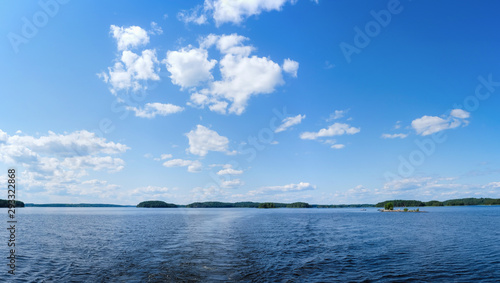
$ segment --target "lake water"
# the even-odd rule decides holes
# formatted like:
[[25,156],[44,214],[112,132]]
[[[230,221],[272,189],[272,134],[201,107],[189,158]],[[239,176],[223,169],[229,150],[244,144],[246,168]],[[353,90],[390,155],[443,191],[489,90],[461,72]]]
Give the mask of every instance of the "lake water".
[[[365,282],[378,281],[385,282],[422,281],[445,282],[495,282],[500,280],[500,206],[478,207],[446,207],[424,208],[430,213],[382,213],[371,207],[364,211],[357,209],[158,209],[120,208],[18,208],[17,241],[17,275],[7,275],[8,231],[0,229],[2,259],[0,281],[31,282],[296,282]],[[4,224],[7,228],[7,214],[5,210]]]

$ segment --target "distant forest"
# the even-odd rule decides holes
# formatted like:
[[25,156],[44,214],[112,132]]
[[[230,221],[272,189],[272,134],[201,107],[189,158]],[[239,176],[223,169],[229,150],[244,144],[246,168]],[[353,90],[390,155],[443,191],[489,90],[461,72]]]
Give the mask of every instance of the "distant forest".
[[[186,205],[178,205],[157,200],[140,202],[136,207],[151,208],[176,208],[180,207],[195,208],[352,208],[375,207],[384,207],[387,202],[392,202],[395,207],[411,207],[446,206],[460,206],[483,205],[500,205],[500,199],[486,198],[463,198],[461,199],[454,199],[443,201],[432,200],[425,202],[417,200],[389,200],[375,204],[345,204],[329,205],[309,204],[305,202],[286,203],[268,202],[258,203],[260,202],[237,202],[233,203],[212,201],[208,202],[196,202]],[[103,204],[89,204],[85,203],[75,204],[66,204],[62,203],[44,204],[23,203],[22,201],[16,201],[16,207],[134,207],[129,205]],[[0,207],[8,207],[8,201],[0,198]]]
[[174,204],[163,202],[165,201],[145,201],[138,204],[137,207],[148,208],[177,208],[178,206]]
[[[8,200],[0,199],[0,207],[8,207],[9,205]],[[15,201],[15,206],[18,207],[23,207],[26,205],[21,201]]]
[[[305,202],[286,203],[268,202],[237,202],[233,203],[212,201],[208,202],[196,202],[186,205],[180,205],[168,204],[162,201],[149,201],[140,203],[137,207],[176,207],[199,208],[352,208],[375,207],[384,207],[385,203],[392,202],[395,207],[413,207],[436,206],[453,206],[476,205],[500,205],[500,199],[484,198],[465,198],[463,199],[454,199],[441,202],[441,201],[434,200],[426,202],[415,200],[389,200],[375,204],[349,204],[327,205],[309,204]],[[145,202],[150,204],[145,206]]]
[[28,203],[24,206],[29,207],[131,207],[126,205],[104,204],[90,204],[86,203],[74,204],[56,203],[48,204],[38,204]]
[[413,207],[436,206],[458,206],[481,205],[500,205],[500,199],[484,198],[464,198],[462,199],[454,199],[443,201],[443,202],[435,200],[424,202],[416,200],[390,200],[382,202],[376,204],[376,207],[384,207],[386,203],[391,202],[393,203],[394,207]]

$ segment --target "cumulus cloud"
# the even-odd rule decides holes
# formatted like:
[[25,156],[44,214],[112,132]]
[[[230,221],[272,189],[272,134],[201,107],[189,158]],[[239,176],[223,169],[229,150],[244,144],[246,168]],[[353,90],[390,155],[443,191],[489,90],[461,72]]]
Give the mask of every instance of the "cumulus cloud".
[[456,128],[460,126],[468,126],[469,121],[465,119],[470,118],[470,113],[466,111],[459,109],[453,109],[450,113],[448,117],[443,118],[435,116],[424,116],[420,118],[416,119],[412,121],[411,125],[419,135],[425,136],[428,135],[445,130],[450,129]]
[[[119,27],[112,25],[111,30],[112,35],[117,41],[117,48],[120,53],[112,67],[108,67],[108,71],[97,74],[104,82],[108,84],[111,92],[116,95],[120,91],[136,91],[148,89],[146,84],[148,80],[156,81],[160,80],[159,73],[160,69],[155,49],[146,49],[139,53],[134,52],[129,49],[136,48],[145,45],[149,42],[149,37],[147,32],[143,29],[136,26],[132,26],[127,28],[123,27]],[[154,33],[159,33],[158,28]]]
[[[10,135],[0,130],[0,162],[21,167],[25,169],[22,173],[23,184],[28,192],[32,189],[36,188],[45,192],[53,192],[61,190],[71,193],[81,192],[87,188],[81,185],[81,177],[89,175],[89,171],[100,171],[117,172],[124,168],[125,163],[122,159],[111,156],[123,153],[129,149],[126,145],[109,141],[85,130],[62,134],[57,134],[53,132],[38,137],[18,134]],[[100,185],[95,181],[90,181],[84,185]]]
[[382,136],[381,137],[385,139],[391,139],[398,138],[403,139],[407,137],[408,135],[409,134],[397,133],[395,134],[382,134]]
[[150,39],[146,31],[140,27],[136,26],[131,26],[126,28],[124,27],[119,27],[111,24],[110,32],[117,42],[117,47],[120,51],[138,47],[144,45],[148,44]]
[[333,124],[327,128],[320,129],[318,132],[303,132],[300,136],[301,140],[302,139],[314,140],[319,138],[324,137],[338,136],[346,134],[352,135],[360,132],[360,128],[353,127],[347,124],[343,123],[335,123]]
[[133,107],[131,106],[127,106],[126,109],[130,111],[134,111],[136,117],[149,118],[153,118],[158,115],[161,116],[167,116],[167,115],[183,111],[185,109],[182,107],[171,104],[153,103],[147,103],[144,107],[144,108]]
[[168,167],[187,167],[188,172],[192,172],[192,173],[201,171],[202,166],[201,162],[196,160],[195,161],[189,160],[177,159],[173,159],[167,161],[163,163],[163,166]]
[[[260,57],[250,54],[256,49],[244,43],[249,39],[238,34],[222,35],[211,34],[199,40],[199,48],[188,46],[176,51],[167,51],[167,58],[163,61],[166,65],[169,72],[172,83],[179,86],[183,89],[188,89],[191,94],[190,105],[202,108],[207,107],[212,111],[223,114],[232,113],[239,115],[243,113],[247,106],[249,99],[255,95],[271,93],[280,85],[284,84],[282,73],[286,71],[278,64],[267,57]],[[218,63],[216,59],[208,59],[208,50],[213,46],[223,55]],[[298,63],[287,58],[287,70],[295,74]],[[216,64],[221,78],[215,81],[213,74]]]
[[470,113],[461,109],[454,109],[450,112],[450,116],[462,119],[466,119],[470,117]]
[[187,149],[190,153],[201,156],[204,156],[210,151],[224,152],[229,154],[233,153],[228,151],[228,147],[229,141],[227,137],[221,136],[215,131],[207,128],[201,125],[197,125],[196,129],[191,131],[185,135],[189,138],[189,148]]
[[74,132],[67,134],[59,134],[49,131],[48,135],[37,137],[26,135],[16,135],[10,136],[3,132],[6,135],[3,143],[0,143],[0,160],[6,162],[12,154],[23,154],[27,155],[34,154],[50,155],[60,157],[68,157],[103,154],[116,154],[125,152],[129,148],[125,145],[118,143],[108,142],[103,138],[97,137],[94,133],[83,130]]
[[328,139],[323,141],[321,141],[325,144],[330,145],[331,148],[334,149],[341,149],[345,147],[345,145],[343,144],[338,144],[336,140],[332,139]]
[[237,170],[231,167],[233,166],[229,164],[227,164],[223,166],[224,168],[218,171],[217,174],[218,175],[239,175],[243,173],[243,170]]
[[166,59],[162,62],[166,64],[167,69],[171,74],[172,83],[181,86],[181,88],[187,88],[197,86],[202,82],[206,82],[214,78],[211,73],[212,68],[216,65],[217,61],[215,60],[208,60],[208,51],[200,48],[193,48],[189,46],[178,51],[168,51]]
[[297,0],[259,0],[237,1],[213,0],[205,0],[204,7],[205,13],[211,13],[213,18],[217,26],[226,23],[240,24],[245,19],[251,16],[260,14],[261,13],[275,10],[279,11],[287,2],[293,3]]
[[297,72],[299,67],[299,63],[293,60],[289,59],[285,59],[283,65],[283,70],[287,73],[288,73],[294,77],[297,77]]
[[224,80],[214,82],[211,90],[212,98],[216,98],[215,103],[220,102],[217,97],[222,97],[228,100],[232,103],[228,111],[239,115],[242,114],[246,107],[249,99],[252,95],[270,93],[274,91],[276,86],[284,83],[282,79],[281,68],[275,63],[267,58],[254,56],[241,58],[228,53],[220,62],[221,68],[221,73]]
[[115,63],[113,67],[109,67],[107,73],[103,72],[97,75],[105,82],[110,85],[110,91],[114,94],[121,90],[128,91],[130,90],[135,91],[147,89],[146,83],[149,79],[155,81],[160,80],[159,74],[159,68],[156,66],[160,63],[157,59],[155,50],[148,50],[143,50],[141,55],[132,52],[127,50],[123,52],[118,62]]
[[299,113],[299,115],[292,117],[288,117],[282,120],[282,124],[275,130],[275,133],[281,132],[286,130],[290,127],[294,125],[300,124],[302,120],[307,116],[303,115],[300,115]]

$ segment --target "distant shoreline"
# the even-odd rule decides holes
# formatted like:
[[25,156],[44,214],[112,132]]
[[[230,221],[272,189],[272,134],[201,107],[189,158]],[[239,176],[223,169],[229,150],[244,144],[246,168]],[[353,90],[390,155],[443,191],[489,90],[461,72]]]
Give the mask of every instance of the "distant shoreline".
[[[390,202],[394,203],[394,207],[426,207],[449,206],[483,206],[500,205],[500,199],[486,198],[464,198],[462,199],[452,199],[441,202],[436,200],[425,202],[414,200],[389,200],[375,204],[333,204],[329,205],[315,204],[310,204],[303,202],[288,203],[268,202],[237,202],[233,203],[212,201],[208,202],[196,202],[186,205],[179,205],[168,203],[161,201],[149,201],[143,202],[137,205],[100,204],[80,203],[76,204],[64,203],[57,203],[39,204],[18,202],[23,205],[17,207],[46,207],[79,207],[83,208],[94,207],[136,207],[159,208],[258,208],[262,204],[273,204],[273,208],[355,208],[378,207],[383,208],[386,203]],[[142,206],[141,204],[148,203],[155,203],[156,206]],[[0,207],[8,207],[1,204],[8,202],[0,199]]]

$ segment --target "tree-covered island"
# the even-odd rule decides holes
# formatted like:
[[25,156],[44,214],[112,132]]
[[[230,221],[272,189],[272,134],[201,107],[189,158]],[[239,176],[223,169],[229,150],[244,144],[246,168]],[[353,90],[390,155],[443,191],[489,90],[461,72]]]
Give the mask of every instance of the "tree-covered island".
[[171,203],[167,203],[163,201],[154,200],[152,201],[144,201],[138,204],[137,207],[140,208],[176,208],[179,206]]
[[[5,208],[9,207],[9,202],[8,200],[0,199],[0,207],[5,207]],[[24,202],[20,201],[15,200],[17,201],[15,201],[15,206],[18,207],[25,207],[25,206]]]

